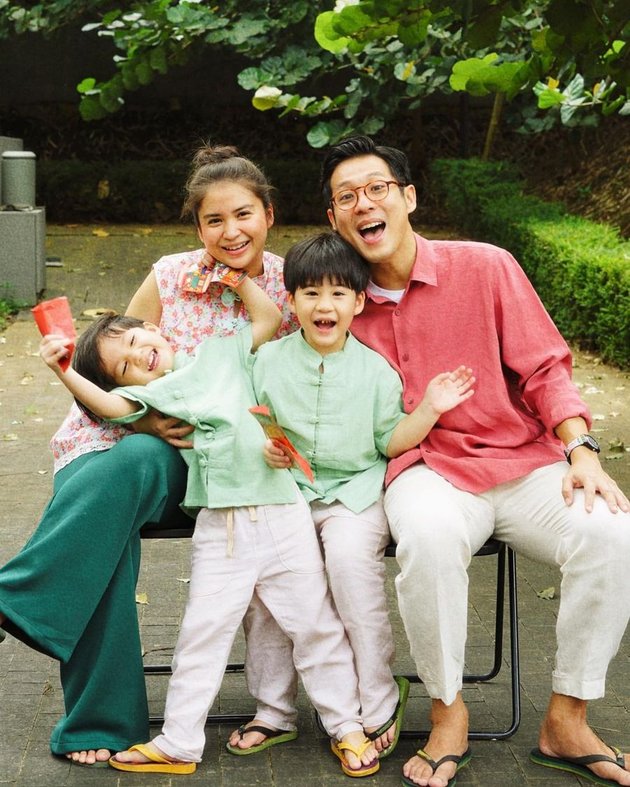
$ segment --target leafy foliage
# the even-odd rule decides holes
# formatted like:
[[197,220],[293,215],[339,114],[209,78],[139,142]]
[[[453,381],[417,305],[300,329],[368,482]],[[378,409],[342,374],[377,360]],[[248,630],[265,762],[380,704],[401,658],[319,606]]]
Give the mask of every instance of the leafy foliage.
[[432,183],[444,200],[453,220],[472,235],[510,249],[515,254],[563,335],[587,349],[596,349],[607,360],[626,368],[630,368],[630,268],[627,261],[630,253],[630,244],[610,227],[570,215],[561,203],[547,203],[523,193],[523,184],[514,168],[506,164],[483,162],[477,159],[461,160],[437,160],[432,167]]
[[239,85],[252,93],[256,109],[298,113],[314,122],[307,139],[315,147],[325,146],[352,132],[377,133],[403,108],[414,111],[431,95],[464,91],[473,96],[500,95],[512,100],[524,131],[542,131],[558,120],[567,125],[597,122],[598,113],[630,115],[630,25],[626,0],[425,0],[338,0],[333,10],[325,0],[251,0],[246,4],[233,0],[210,5],[196,0],[139,0],[123,7],[110,0],[54,0],[44,3],[18,3],[0,0],[0,37],[28,31],[49,34],[62,24],[84,20],[83,31],[112,39],[116,51],[114,76],[100,83],[89,76],[78,85],[84,119],[99,119],[123,106],[126,92],[141,88],[211,45],[244,56],[250,63],[238,76]]

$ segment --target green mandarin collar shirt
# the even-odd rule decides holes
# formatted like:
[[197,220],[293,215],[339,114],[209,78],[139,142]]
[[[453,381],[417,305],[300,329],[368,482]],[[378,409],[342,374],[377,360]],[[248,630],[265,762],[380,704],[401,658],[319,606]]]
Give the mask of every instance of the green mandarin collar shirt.
[[115,389],[116,393],[141,404],[139,411],[116,420],[122,423],[132,423],[152,408],[192,424],[196,428],[192,436],[194,447],[180,451],[189,468],[187,490],[183,505],[185,509],[214,508],[292,503],[296,500],[297,490],[289,470],[272,470],[265,465],[262,452],[265,438],[262,428],[248,410],[256,401],[247,368],[250,363],[252,337],[250,325],[234,336],[211,338],[200,344],[192,360],[185,354],[176,355],[176,370],[144,386],[131,386]]
[[376,501],[381,494],[386,466],[385,451],[394,429],[403,416],[401,380],[387,361],[349,335],[342,351],[322,356],[305,341],[301,332],[297,332],[262,346],[253,360],[254,387],[259,402],[268,406],[297,449],[310,463],[315,476],[314,484],[296,467],[291,470],[307,501],[340,502],[357,514]]

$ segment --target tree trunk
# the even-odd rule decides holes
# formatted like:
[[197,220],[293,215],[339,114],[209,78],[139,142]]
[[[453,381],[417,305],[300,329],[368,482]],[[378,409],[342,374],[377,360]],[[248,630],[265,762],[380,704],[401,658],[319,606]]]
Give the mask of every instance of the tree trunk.
[[495,94],[492,112],[485,139],[482,156],[482,160],[486,161],[489,160],[497,130],[499,126],[505,97],[505,93],[499,92]]

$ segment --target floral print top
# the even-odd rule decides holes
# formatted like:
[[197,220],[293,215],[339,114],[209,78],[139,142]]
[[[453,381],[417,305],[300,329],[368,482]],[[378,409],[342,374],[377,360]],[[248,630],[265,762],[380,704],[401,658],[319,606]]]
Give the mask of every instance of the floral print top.
[[[196,346],[207,337],[231,335],[239,331],[249,320],[246,310],[235,292],[221,284],[211,282],[203,292],[187,292],[182,274],[200,267],[209,261],[204,248],[198,250],[163,256],[153,266],[162,305],[160,329],[169,339],[175,351],[193,352]],[[54,460],[55,473],[83,454],[90,452],[107,450],[126,435],[131,433],[127,427],[106,423],[95,423],[74,402],[68,414],[50,443]],[[297,329],[297,321],[289,309],[282,274],[283,259],[269,252],[263,252],[263,273],[253,279],[278,305],[284,317],[277,338]]]

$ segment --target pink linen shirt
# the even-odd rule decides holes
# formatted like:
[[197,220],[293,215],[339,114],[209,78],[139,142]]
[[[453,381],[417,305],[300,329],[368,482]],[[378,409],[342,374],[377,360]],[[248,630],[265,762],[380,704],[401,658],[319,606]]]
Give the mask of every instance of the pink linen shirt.
[[523,476],[537,468],[564,459],[560,441],[555,436],[552,429],[567,418],[581,416],[590,424],[590,414],[571,380],[572,363],[570,351],[516,260],[505,250],[487,244],[465,241],[431,241],[416,235],[417,255],[407,287],[399,304],[369,294],[364,311],[354,319],[351,330],[358,339],[386,357],[402,377],[405,411],[411,412],[421,400],[428,382],[437,374],[464,365],[472,367],[476,380],[474,397],[442,416],[421,445],[388,462],[386,485],[410,465],[423,461],[458,488],[476,493]]
[[[207,252],[203,249],[167,255],[159,259],[153,267],[162,306],[160,329],[169,340],[175,351],[191,354],[202,341],[211,336],[227,336],[238,332],[250,321],[242,302],[236,305],[233,291],[223,285],[212,283],[205,293],[192,293],[183,291],[180,280],[181,272],[202,262]],[[54,472],[57,472],[78,457],[88,452],[108,450],[131,431],[127,427],[110,423],[95,423],[74,404],[50,443],[54,460]],[[297,323],[288,306],[283,280],[283,259],[265,250],[263,257],[263,273],[253,279],[281,309],[284,319],[276,336],[282,336],[296,329]]]

